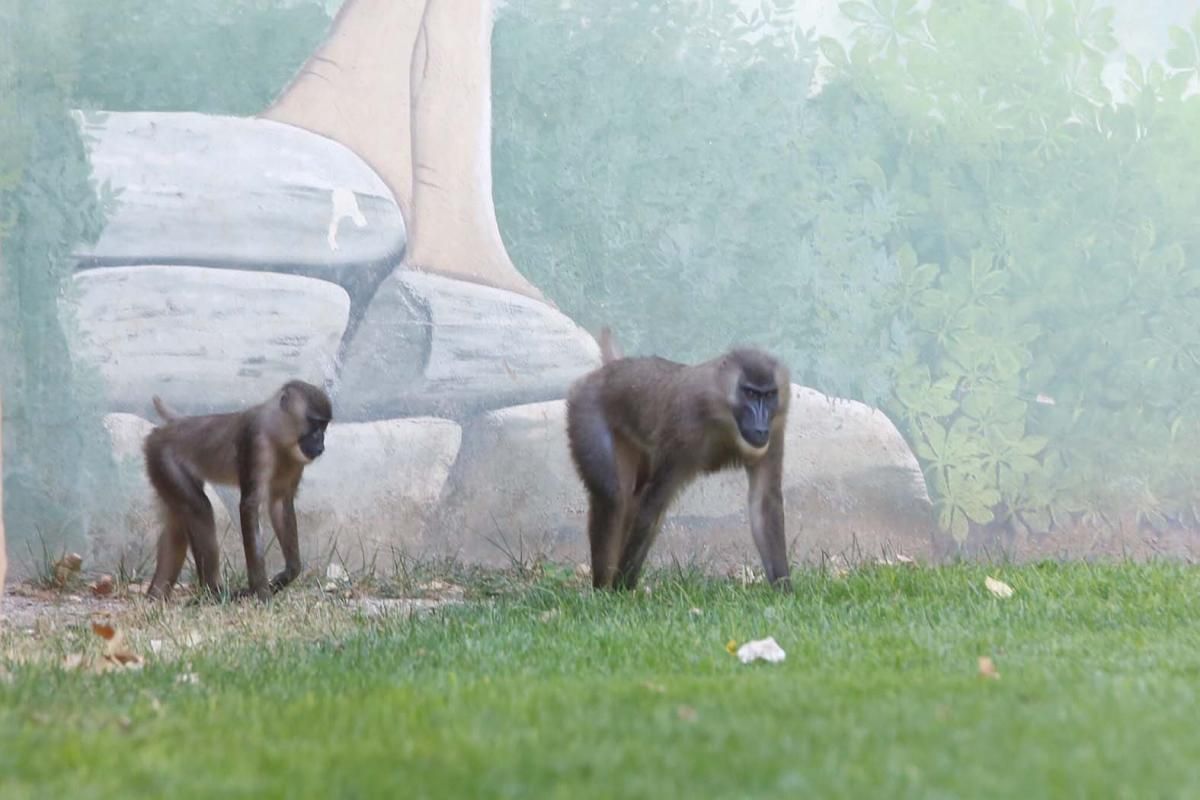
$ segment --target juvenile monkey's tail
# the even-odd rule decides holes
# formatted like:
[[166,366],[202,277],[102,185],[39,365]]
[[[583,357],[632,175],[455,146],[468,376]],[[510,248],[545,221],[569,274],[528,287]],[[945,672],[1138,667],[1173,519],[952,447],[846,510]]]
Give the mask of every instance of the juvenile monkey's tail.
[[623,357],[622,353],[613,338],[611,330],[607,325],[601,328],[597,341],[601,352],[602,364],[606,364]]
[[180,416],[164,403],[159,396],[155,395],[152,400],[155,410],[164,421],[170,422],[178,418]]

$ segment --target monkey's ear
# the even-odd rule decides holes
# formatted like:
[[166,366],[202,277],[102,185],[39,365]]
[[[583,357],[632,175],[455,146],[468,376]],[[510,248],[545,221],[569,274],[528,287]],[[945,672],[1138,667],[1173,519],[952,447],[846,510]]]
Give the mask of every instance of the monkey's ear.
[[286,410],[288,409],[289,401],[289,392],[287,388],[284,388],[280,394],[280,405],[281,409]]

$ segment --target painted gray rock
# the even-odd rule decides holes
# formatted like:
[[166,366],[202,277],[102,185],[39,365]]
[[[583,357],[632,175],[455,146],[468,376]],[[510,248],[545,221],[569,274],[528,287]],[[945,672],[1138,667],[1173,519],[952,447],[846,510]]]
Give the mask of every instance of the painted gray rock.
[[[103,423],[108,433],[119,475],[122,497],[113,499],[111,511],[99,516],[89,528],[89,553],[84,557],[88,571],[150,575],[154,570],[156,544],[162,526],[160,506],[146,476],[142,448],[143,439],[155,425],[149,421],[131,414],[115,413],[104,416]],[[205,491],[213,507],[218,539],[229,540],[231,536],[240,541],[226,505],[210,485]]]
[[564,397],[570,382],[599,364],[599,350],[593,338],[566,316],[542,302],[500,289],[410,270],[396,270],[380,285],[342,358],[340,410],[344,418],[360,420],[426,414],[458,419],[480,410]]
[[87,139],[95,178],[118,192],[118,204],[97,244],[78,253],[82,266],[156,263],[199,265],[300,272],[348,284],[356,282],[354,273],[374,265],[392,265],[400,259],[406,240],[404,223],[393,197],[379,176],[356,154],[332,140],[292,126],[268,120],[170,112],[80,112],[76,115]]
[[75,274],[78,304],[74,311],[80,330],[77,357],[96,366],[105,380],[110,409],[153,416],[149,398],[156,394],[185,414],[232,410],[259,403],[288,379],[300,378],[319,385],[331,375],[339,344],[347,323],[350,301],[344,289],[330,282],[284,274],[189,267],[142,266],[90,270]]
[[[859,402],[831,397],[809,388],[793,385],[785,449],[784,493],[790,550],[795,560],[817,564],[827,556],[840,555],[849,559],[891,557],[898,553],[927,562],[940,557],[931,503],[919,464],[902,436],[884,413]],[[664,553],[679,559],[696,558],[724,565],[759,562],[749,532],[744,471],[731,471],[697,481],[683,493],[660,538]]]
[[[794,386],[785,453],[784,489],[789,543],[795,560],[819,561],[823,554],[873,555],[900,553],[923,560],[934,557],[932,512],[924,481],[914,456],[885,415],[857,402],[830,399],[810,389]],[[502,565],[517,553],[587,561],[586,498],[569,457],[565,433],[565,403],[559,400],[485,413],[464,426],[462,454],[451,476],[444,502],[440,526],[453,550],[471,561]],[[653,559],[721,570],[743,564],[759,564],[746,513],[746,479],[741,469],[699,478],[673,505],[653,552]]]
[[505,408],[481,414],[464,424],[461,454],[450,477],[440,511],[432,528],[441,533],[426,542],[431,555],[456,555],[470,562],[506,566],[519,559],[547,555],[586,560],[586,498],[569,456],[565,428],[565,401],[557,400]]
[[296,507],[302,550],[308,563],[324,563],[331,558],[352,571],[374,567],[386,574],[394,568],[398,559],[418,551],[430,511],[435,508],[457,456],[461,440],[461,427],[452,421],[432,418],[410,418],[367,423],[335,423],[328,429],[325,454],[306,469]]

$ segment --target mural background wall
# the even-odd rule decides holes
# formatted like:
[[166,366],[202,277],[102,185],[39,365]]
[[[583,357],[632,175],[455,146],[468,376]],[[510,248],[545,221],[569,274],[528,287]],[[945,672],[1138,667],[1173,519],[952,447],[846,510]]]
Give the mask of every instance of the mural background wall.
[[[94,568],[138,574],[149,566],[158,519],[139,461],[155,392],[189,414],[247,406],[292,376],[329,385],[337,408],[326,456],[310,471],[298,506],[307,559],[365,569],[402,557],[440,555],[501,564],[521,553],[582,560],[585,502],[565,452],[562,400],[569,382],[599,362],[589,329],[612,323],[625,349],[695,361],[742,340],[783,354],[796,377],[785,490],[795,557],[812,561],[834,553],[933,558],[953,553],[1191,552],[1195,531],[1197,300],[1195,199],[1179,179],[1200,156],[1194,137],[1199,24],[1171,6],[1131,17],[1088,2],[1026,3],[671,3],[443,0],[252,3],[125,0],[111,4],[7,2],[0,28],[18,33],[0,53],[0,281],[0,383],[4,391],[5,519],[14,567],[24,575],[65,549],[80,549]],[[657,556],[722,569],[754,562],[738,474],[697,483],[670,518]],[[235,543],[236,496],[217,489],[218,527]]]

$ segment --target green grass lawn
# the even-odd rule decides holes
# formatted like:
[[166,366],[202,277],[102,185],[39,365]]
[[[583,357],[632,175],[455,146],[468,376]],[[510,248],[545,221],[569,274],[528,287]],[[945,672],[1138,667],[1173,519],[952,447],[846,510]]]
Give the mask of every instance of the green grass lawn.
[[[839,580],[814,571],[797,574],[795,594],[785,598],[760,587],[659,572],[648,595],[597,595],[570,579],[543,578],[414,618],[367,619],[307,636],[264,638],[236,621],[246,614],[277,615],[280,627],[302,629],[307,623],[281,602],[264,611],[226,610],[228,633],[177,658],[148,658],[143,670],[97,676],[10,662],[8,682],[0,684],[0,798],[31,797],[765,797],[1200,797],[1200,572],[1182,565],[1073,565],[1014,567],[870,567]],[[788,653],[783,664],[741,665],[725,645],[773,635]],[[1004,579],[1017,591],[1009,600],[997,599],[983,587],[987,573]],[[980,677],[978,657],[991,656],[1000,679]]]

